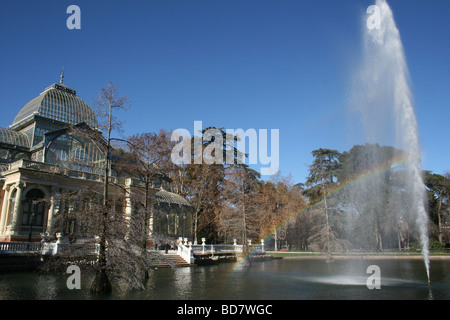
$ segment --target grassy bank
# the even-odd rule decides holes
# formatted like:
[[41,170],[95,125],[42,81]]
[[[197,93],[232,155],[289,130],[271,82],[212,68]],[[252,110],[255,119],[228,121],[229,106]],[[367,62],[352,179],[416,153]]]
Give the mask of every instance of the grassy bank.
[[[356,252],[337,252],[332,254],[333,258],[337,259],[348,258],[381,258],[379,259],[388,258],[418,258],[422,259],[423,255],[419,252],[408,252],[388,251],[386,252],[362,252],[364,253]],[[320,252],[307,252],[285,251],[267,251],[271,256],[285,258],[309,258],[326,259],[327,257],[326,253]],[[450,259],[450,253],[446,252],[430,252],[430,259]]]

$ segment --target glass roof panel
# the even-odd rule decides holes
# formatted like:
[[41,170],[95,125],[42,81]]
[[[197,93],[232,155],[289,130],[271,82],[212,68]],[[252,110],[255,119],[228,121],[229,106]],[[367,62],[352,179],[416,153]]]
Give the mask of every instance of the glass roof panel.
[[29,148],[30,146],[30,139],[28,135],[24,133],[13,131],[8,129],[0,128],[0,142],[12,145],[24,147]]
[[43,117],[75,125],[83,122],[95,129],[98,127],[97,120],[94,112],[89,106],[89,105],[77,96],[76,97],[75,91],[62,84],[55,84],[45,89],[43,93],[26,104],[19,112],[14,120],[12,127],[14,127],[22,122],[26,122],[26,119],[34,114],[37,114]]

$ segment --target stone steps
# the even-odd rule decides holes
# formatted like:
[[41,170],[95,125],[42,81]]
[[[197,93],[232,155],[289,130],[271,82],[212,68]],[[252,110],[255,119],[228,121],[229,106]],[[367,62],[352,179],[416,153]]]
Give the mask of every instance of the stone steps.
[[160,257],[160,259],[152,259],[149,263],[150,268],[154,269],[159,268],[183,267],[187,267],[192,265],[186,262],[183,258],[178,255],[174,253],[167,253],[169,254],[161,253],[157,253]]

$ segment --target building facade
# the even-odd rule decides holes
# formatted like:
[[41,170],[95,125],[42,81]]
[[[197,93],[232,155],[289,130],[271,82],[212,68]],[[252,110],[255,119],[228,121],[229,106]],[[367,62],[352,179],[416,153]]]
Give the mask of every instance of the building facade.
[[[106,144],[101,136],[95,114],[88,104],[76,95],[76,91],[64,85],[62,81],[49,86],[38,96],[26,104],[17,114],[12,124],[7,128],[0,128],[0,241],[40,241],[43,236],[53,238],[56,232],[70,234],[77,226],[77,221],[65,221],[64,225],[55,225],[55,217],[70,210],[71,205],[62,201],[60,195],[75,190],[87,189],[100,190],[104,184]],[[152,211],[148,221],[149,233],[152,237],[161,236],[175,238],[192,236],[192,215],[189,204],[184,198],[170,191],[170,180],[162,173],[155,178],[148,193]],[[114,164],[118,156],[114,156],[111,162],[109,180],[122,189],[129,191],[124,198],[114,203],[116,211],[132,217],[135,206],[132,194],[142,194],[143,184],[134,177],[121,175],[114,170]]]

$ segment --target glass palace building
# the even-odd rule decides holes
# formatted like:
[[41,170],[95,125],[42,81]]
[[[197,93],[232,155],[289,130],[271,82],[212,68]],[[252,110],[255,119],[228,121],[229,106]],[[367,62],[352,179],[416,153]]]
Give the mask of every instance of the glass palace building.
[[[0,128],[0,241],[40,241],[42,237],[54,237],[56,232],[68,235],[77,228],[77,221],[65,221],[64,225],[54,226],[55,216],[64,215],[71,206],[57,197],[67,191],[91,188],[99,190],[103,187],[106,144],[104,140],[94,141],[90,135],[79,134],[83,132],[99,132],[96,115],[89,105],[76,95],[76,91],[63,84],[61,77],[61,82],[50,86],[20,109],[12,124],[7,128]],[[190,207],[184,198],[170,191],[170,179],[162,173],[152,182],[150,195],[152,207],[152,214],[148,222],[150,235],[161,235],[173,238],[192,236],[192,215]],[[109,179],[115,184],[130,191],[127,196],[114,204],[116,212],[131,216],[135,207],[131,195],[143,189],[142,183],[133,177],[120,175],[113,168],[117,154],[112,160]]]

